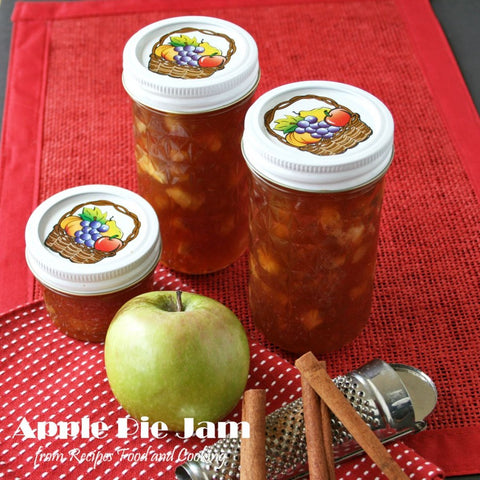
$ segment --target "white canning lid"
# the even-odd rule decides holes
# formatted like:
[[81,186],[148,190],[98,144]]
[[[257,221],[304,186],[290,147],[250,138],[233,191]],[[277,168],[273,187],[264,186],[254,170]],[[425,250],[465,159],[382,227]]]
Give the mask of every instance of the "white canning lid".
[[[136,284],[150,273],[158,263],[161,251],[161,241],[158,218],[154,210],[148,202],[136,193],[120,187],[108,185],[85,185],[65,190],[52,196],[38,206],[31,215],[27,223],[25,233],[27,263],[31,271],[40,283],[53,290],[74,295],[89,296],[115,292]],[[91,247],[75,243],[75,232],[81,228],[78,220],[79,216],[106,225],[99,230],[106,230],[101,236],[106,239]],[[103,252],[114,247],[118,248],[110,252]],[[64,218],[67,225],[60,226]],[[106,240],[111,237],[117,238],[120,240]],[[65,229],[70,224],[69,235]]]
[[[349,190],[368,183],[385,173],[393,157],[394,122],[391,114],[384,104],[368,92],[346,84],[326,81],[305,81],[278,87],[264,94],[251,106],[246,115],[242,147],[246,161],[252,171],[276,184],[302,191],[324,192]],[[300,129],[309,122],[298,125],[298,122],[312,121],[311,129],[318,138],[314,138],[307,132],[291,134],[294,129]],[[304,120],[307,116],[317,118],[317,123],[311,118]]]
[[[242,28],[230,22],[215,18],[200,16],[186,16],[166,19],[144,27],[132,36],[125,45],[123,56],[123,84],[126,91],[134,101],[160,111],[183,113],[194,113],[215,110],[232,104],[244,97],[256,87],[259,77],[258,48],[252,36]],[[171,49],[179,43],[195,43],[204,50],[196,55],[207,57],[219,57],[223,64],[204,68],[199,66],[192,68],[186,66],[182,68],[172,57]],[[166,59],[159,55],[151,55],[158,51],[154,45],[169,45],[173,42],[172,48],[165,47]],[[151,60],[154,64],[152,72],[149,67]]]

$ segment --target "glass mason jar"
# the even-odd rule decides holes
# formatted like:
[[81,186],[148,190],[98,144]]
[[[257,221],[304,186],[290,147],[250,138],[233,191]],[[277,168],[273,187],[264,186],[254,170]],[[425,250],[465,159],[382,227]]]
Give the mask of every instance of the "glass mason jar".
[[217,271],[233,263],[246,249],[248,242],[248,170],[241,154],[241,141],[244,117],[253,97],[259,78],[258,53],[254,40],[245,30],[229,22],[209,17],[177,17],[158,22],[141,29],[127,43],[124,50],[123,84],[132,101],[135,145],[139,193],[154,206],[162,226],[163,248],[161,262],[174,269],[189,274],[199,274]]
[[250,267],[249,298],[253,320],[268,340],[284,349],[297,353],[311,351],[317,354],[337,350],[358,336],[370,317],[380,219],[384,187],[384,177],[393,157],[393,119],[385,105],[367,92],[351,86],[332,82],[315,81],[289,84],[270,91],[259,98],[247,113],[243,141],[244,156],[252,172],[250,195]]
[[154,271],[158,263],[161,251],[161,240],[157,216],[150,204],[137,194],[125,189],[108,185],[87,185],[69,189],[52,196],[36,208],[28,220],[25,233],[27,265],[42,286],[45,305],[51,320],[60,331],[73,338],[85,341],[100,342],[104,340],[109,325],[118,309],[131,298],[152,290]]

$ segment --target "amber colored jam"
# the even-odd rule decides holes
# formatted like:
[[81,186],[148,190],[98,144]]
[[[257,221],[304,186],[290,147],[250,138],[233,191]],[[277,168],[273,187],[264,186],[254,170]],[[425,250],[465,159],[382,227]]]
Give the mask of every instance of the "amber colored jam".
[[197,114],[184,114],[162,113],[133,102],[135,146],[137,165],[139,193],[151,203],[158,215],[163,243],[161,261],[168,266],[183,273],[198,274],[217,271],[233,263],[244,251],[248,244],[248,169],[243,159],[240,146],[245,113],[251,102],[251,95],[234,105],[220,110]]
[[250,272],[249,296],[253,320],[269,341],[289,351],[299,353],[307,352],[322,353],[338,349],[359,335],[370,315],[380,216],[384,185],[383,178],[364,187],[352,191],[336,193],[312,193],[295,191],[275,186],[253,175],[250,199]]
[[100,295],[82,296],[62,293],[43,286],[43,296],[46,308],[53,323],[61,332],[73,338],[84,341],[97,342],[104,342],[109,325],[114,316],[121,306],[133,297],[153,290],[154,274],[153,272],[134,285],[119,291]]

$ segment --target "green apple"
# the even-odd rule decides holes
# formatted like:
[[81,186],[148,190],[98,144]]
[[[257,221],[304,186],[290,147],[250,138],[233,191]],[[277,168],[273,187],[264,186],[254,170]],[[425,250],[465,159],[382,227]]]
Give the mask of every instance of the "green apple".
[[232,311],[214,299],[191,293],[168,291],[156,291],[140,295],[127,302],[116,314],[109,327],[105,342],[105,363],[107,375],[113,394],[126,411],[134,418],[148,417],[150,423],[163,422],[172,431],[184,431],[184,418],[192,418],[196,426],[201,422],[215,422],[222,419],[236,406],[245,388],[249,369],[250,355],[247,337],[243,326]]

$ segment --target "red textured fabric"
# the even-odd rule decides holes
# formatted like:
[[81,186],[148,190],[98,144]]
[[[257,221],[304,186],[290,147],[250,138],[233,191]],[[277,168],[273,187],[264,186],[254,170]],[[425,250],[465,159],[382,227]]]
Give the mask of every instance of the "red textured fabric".
[[[194,437],[182,440],[172,433],[161,439],[155,438],[154,434],[135,429],[135,424],[115,400],[104,372],[103,349],[101,344],[87,344],[66,337],[52,326],[41,301],[24,307],[0,318],[1,335],[8,340],[1,349],[0,358],[3,397],[0,409],[1,434],[0,478],[40,478],[46,477],[65,478],[114,478],[158,478],[175,479],[174,469],[217,440]],[[267,398],[266,413],[270,413],[301,396],[300,373],[290,363],[258,344],[251,344],[251,367],[247,387],[266,389]],[[444,472],[399,441],[388,446],[391,455],[412,480],[444,479]],[[336,477],[341,480],[352,478],[370,480],[386,478],[367,455],[336,465]],[[79,430],[69,438],[60,438],[60,422],[78,422]],[[156,275],[160,282],[170,282],[173,288],[186,288],[184,284],[160,270]],[[241,422],[241,401],[226,420]],[[103,421],[105,435],[95,439],[93,425]],[[40,426],[38,422],[53,422],[45,427]],[[127,429],[119,425],[127,421]],[[75,427],[69,427],[71,433]]]
[[[375,357],[420,367],[434,379],[439,391],[439,404],[429,419],[429,430],[405,441],[420,454],[443,468],[447,475],[480,473],[480,417],[475,400],[480,396],[479,314],[480,258],[480,162],[480,121],[441,30],[426,0],[326,0],[299,5],[288,0],[253,2],[210,0],[199,5],[185,0],[172,6],[169,2],[123,0],[90,2],[18,3],[14,14],[14,31],[1,147],[0,208],[3,224],[0,239],[0,307],[2,311],[39,299],[38,291],[24,261],[22,236],[25,223],[33,207],[56,191],[84,183],[112,183],[136,190],[129,100],[121,85],[121,53],[125,42],[138,28],[162,18],[185,14],[213,15],[233,21],[251,32],[259,46],[262,77],[258,94],[284,83],[308,79],[324,79],[344,82],[366,89],[384,101],[392,112],[396,123],[395,159],[387,178],[372,318],[367,328],[354,343],[325,357],[333,375],[344,373]],[[246,256],[218,274],[194,277],[168,272],[158,280],[160,289],[178,281],[203,294],[213,296],[234,310],[244,323],[253,342],[265,345],[288,361],[294,357],[269,345],[251,324],[246,291],[248,276]],[[314,35],[320,48],[314,60],[299,43]],[[28,332],[15,344],[25,349],[30,339]],[[29,307],[15,311],[21,318]]]

